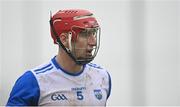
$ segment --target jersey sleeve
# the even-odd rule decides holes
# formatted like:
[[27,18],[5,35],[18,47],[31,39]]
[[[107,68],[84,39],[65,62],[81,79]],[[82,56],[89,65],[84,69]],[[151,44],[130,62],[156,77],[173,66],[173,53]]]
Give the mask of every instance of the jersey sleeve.
[[39,86],[35,77],[31,71],[28,71],[22,75],[16,82],[10,94],[10,96],[6,105],[7,106],[37,106],[38,104],[39,97],[40,95]]

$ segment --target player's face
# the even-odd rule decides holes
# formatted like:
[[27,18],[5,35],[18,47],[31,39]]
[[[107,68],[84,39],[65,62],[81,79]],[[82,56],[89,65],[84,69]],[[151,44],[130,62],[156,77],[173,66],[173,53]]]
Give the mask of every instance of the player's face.
[[92,58],[94,54],[94,52],[97,47],[97,30],[95,29],[90,29],[92,30],[83,31],[78,34],[76,42],[74,45],[75,49],[74,47],[74,52],[77,59],[81,59]]

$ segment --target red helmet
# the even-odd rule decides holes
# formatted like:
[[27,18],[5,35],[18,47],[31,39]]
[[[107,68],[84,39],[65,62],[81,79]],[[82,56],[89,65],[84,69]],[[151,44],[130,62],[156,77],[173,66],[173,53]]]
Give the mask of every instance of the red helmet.
[[[73,9],[69,10],[61,10],[59,11],[51,17],[50,21],[51,31],[51,35],[53,39],[55,44],[57,44],[64,49],[69,56],[78,64],[82,65],[88,63],[93,60],[97,53],[100,45],[98,40],[100,39],[100,28],[95,18],[94,18],[92,13],[86,10],[76,9]],[[91,33],[93,32],[93,35],[95,35],[97,44],[94,48],[93,46],[93,53],[92,57],[78,58],[78,56],[76,54],[75,50],[78,49],[75,45],[72,48],[71,44],[71,40],[74,44],[76,42],[77,38],[77,37],[80,33],[84,35],[87,35]],[[67,33],[70,39],[68,42],[69,42],[70,47],[68,48],[64,46],[61,42],[59,38],[60,37],[62,33]],[[86,33],[83,33],[84,32]]]
[[[76,9],[72,9],[70,10],[59,10],[51,19],[53,23],[53,26],[58,36],[62,35],[61,34],[66,32],[66,33],[70,31],[71,33],[72,31],[72,40],[74,40],[77,38],[77,34],[81,31],[80,30],[75,28],[83,28],[81,29],[90,28],[94,28],[99,27],[99,26],[95,18],[94,18],[92,13],[86,10]],[[55,44],[57,44],[57,41],[55,36],[51,28],[51,35],[53,39]]]

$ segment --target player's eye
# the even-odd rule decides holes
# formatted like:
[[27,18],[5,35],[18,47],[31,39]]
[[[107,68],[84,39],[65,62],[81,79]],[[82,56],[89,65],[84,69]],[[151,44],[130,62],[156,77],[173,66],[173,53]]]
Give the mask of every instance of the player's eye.
[[83,37],[96,36],[97,32],[98,29],[87,29],[89,30],[85,30],[81,31],[79,35],[82,37]]
[[89,32],[86,34],[89,36],[93,36],[97,33],[95,32],[91,32],[93,31]]

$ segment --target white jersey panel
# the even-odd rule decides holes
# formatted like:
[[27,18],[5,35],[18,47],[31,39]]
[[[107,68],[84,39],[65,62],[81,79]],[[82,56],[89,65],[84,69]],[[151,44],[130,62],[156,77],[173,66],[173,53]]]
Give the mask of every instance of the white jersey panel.
[[83,69],[81,73],[74,75],[68,73],[64,70],[55,62],[55,58],[53,58],[51,62],[46,64],[44,64],[32,70],[31,70],[36,78],[39,85],[40,91],[39,105],[42,106],[51,106],[49,105],[56,106],[75,106],[73,105],[82,106],[94,106],[92,105],[99,106],[105,106],[106,104],[107,96],[109,92],[109,78],[108,74],[106,70],[97,66],[93,64],[86,64]]

